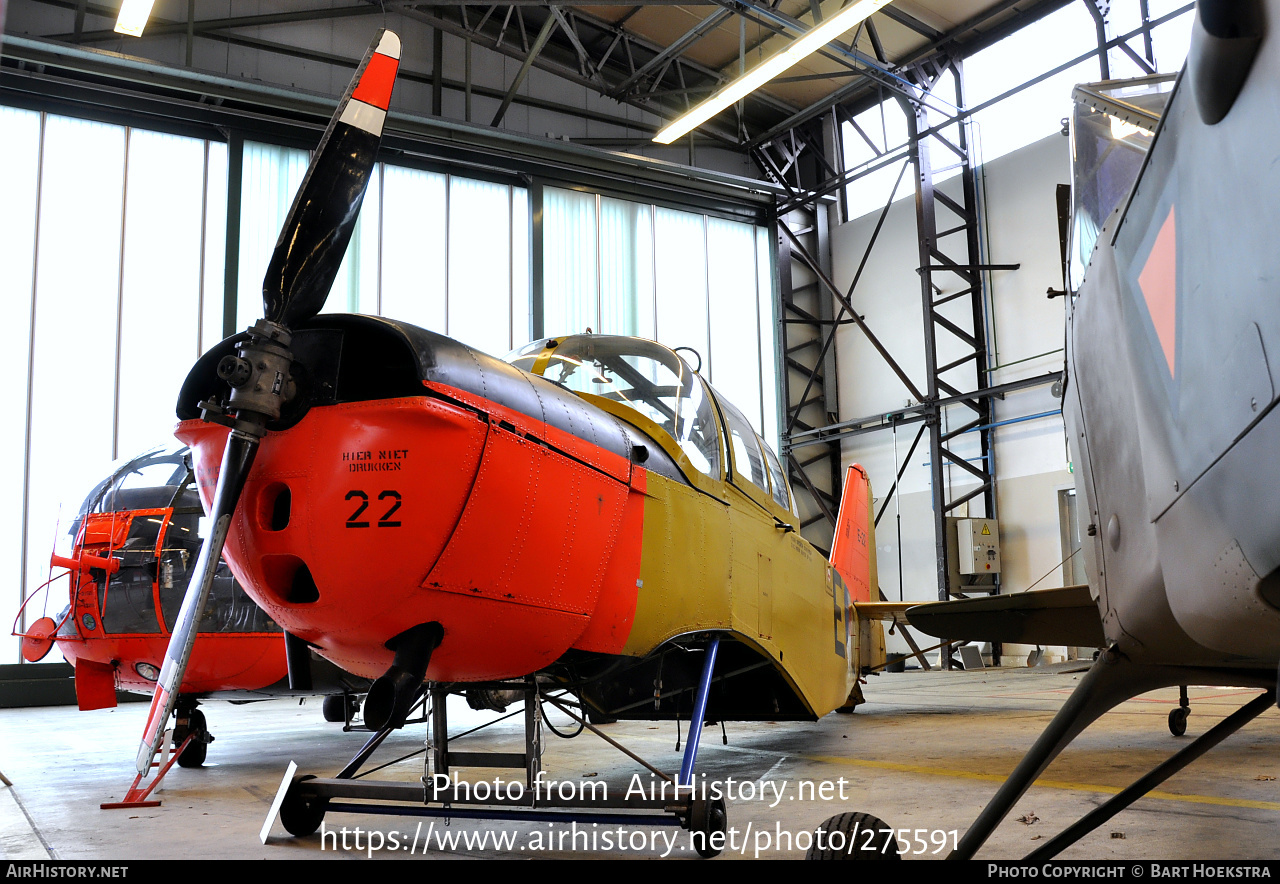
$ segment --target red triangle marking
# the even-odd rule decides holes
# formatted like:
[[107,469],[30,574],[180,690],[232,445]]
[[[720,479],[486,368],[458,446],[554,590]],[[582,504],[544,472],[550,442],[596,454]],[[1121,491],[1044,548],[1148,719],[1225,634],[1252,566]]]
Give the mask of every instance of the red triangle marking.
[[1177,311],[1176,232],[1174,207],[1170,207],[1169,213],[1158,234],[1139,277],[1138,281],[1170,371],[1170,376],[1175,376]]

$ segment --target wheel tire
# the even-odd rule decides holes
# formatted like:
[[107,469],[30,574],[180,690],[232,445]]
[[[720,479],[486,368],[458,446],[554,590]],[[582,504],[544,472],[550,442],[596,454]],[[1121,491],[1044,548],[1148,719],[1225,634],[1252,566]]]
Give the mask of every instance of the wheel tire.
[[1182,707],[1178,707],[1170,711],[1168,718],[1168,726],[1170,731],[1173,736],[1178,737],[1183,736],[1186,732],[1190,710]]
[[279,815],[281,823],[290,834],[296,837],[305,837],[311,835],[319,828],[327,810],[328,800],[311,796],[305,797],[300,794],[297,787],[303,781],[314,779],[314,775],[297,775],[293,779],[281,804]]
[[326,722],[337,723],[346,723],[347,700],[344,694],[326,695],[322,701],[322,716]]
[[721,845],[723,845],[723,833],[727,832],[727,807],[723,798],[716,798],[705,805],[705,817],[698,828],[699,837],[693,839],[696,852],[703,858],[713,858],[722,852],[723,846],[717,847],[712,844],[712,834],[721,833]]
[[177,762],[180,767],[187,768],[200,768],[207,758],[207,743],[201,742],[197,736],[178,757]]
[[584,705],[583,707],[586,712],[586,718],[589,723],[596,726],[613,724],[617,723],[618,719],[611,717],[592,708]]
[[186,733],[194,734],[193,739],[182,752],[178,755],[177,762],[180,767],[187,768],[200,768],[207,758],[208,737],[207,724],[202,712],[198,710],[192,710],[188,717],[188,725]]
[[[896,840],[889,826],[877,817],[866,813],[846,813],[831,817],[822,823],[805,858],[809,860],[900,860]],[[865,833],[869,830],[874,831],[874,837],[869,838]]]

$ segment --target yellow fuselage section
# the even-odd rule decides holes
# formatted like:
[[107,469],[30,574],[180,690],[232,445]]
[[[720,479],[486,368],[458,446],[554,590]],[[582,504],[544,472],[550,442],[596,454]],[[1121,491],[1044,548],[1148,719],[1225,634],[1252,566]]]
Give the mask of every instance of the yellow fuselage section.
[[[683,636],[708,632],[727,634],[769,660],[816,718],[846,704],[861,669],[883,659],[883,639],[879,622],[858,625],[843,582],[821,553],[798,534],[795,516],[729,469],[728,480],[715,480],[694,470],[681,452],[658,432],[648,433],[677,461],[689,484],[651,472],[646,476],[641,563],[634,622],[622,654],[640,658]],[[649,431],[631,409],[594,397],[584,397],[620,418]],[[871,653],[860,656],[860,644]]]

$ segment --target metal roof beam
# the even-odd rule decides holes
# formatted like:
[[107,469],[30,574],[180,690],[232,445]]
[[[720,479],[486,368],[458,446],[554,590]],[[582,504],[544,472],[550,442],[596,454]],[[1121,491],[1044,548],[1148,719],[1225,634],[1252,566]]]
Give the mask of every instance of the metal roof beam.
[[652,71],[669,58],[682,54],[685,50],[732,14],[729,10],[721,8],[715,11],[695,27],[691,29],[647,62],[611,91],[610,95],[616,97],[623,94],[638,81]]

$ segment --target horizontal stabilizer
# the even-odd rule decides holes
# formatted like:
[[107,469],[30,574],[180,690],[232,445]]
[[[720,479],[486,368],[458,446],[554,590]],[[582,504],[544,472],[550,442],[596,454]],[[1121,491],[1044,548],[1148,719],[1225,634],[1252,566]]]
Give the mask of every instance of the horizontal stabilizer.
[[883,602],[854,602],[853,606],[859,619],[878,620],[889,622],[901,622],[905,620],[907,610],[914,607],[919,607],[922,603],[917,601],[899,602],[881,601]]
[[957,640],[1085,647],[1103,647],[1106,641],[1097,604],[1091,597],[1087,585],[915,605],[906,614],[909,624],[930,635]]

